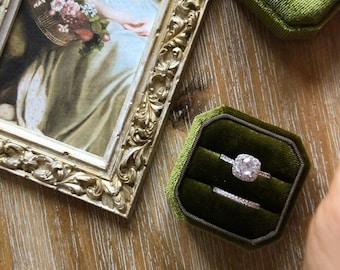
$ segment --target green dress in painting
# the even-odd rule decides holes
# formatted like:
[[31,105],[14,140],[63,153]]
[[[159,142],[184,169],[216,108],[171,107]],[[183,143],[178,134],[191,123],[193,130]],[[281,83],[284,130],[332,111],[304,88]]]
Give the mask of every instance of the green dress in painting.
[[[140,36],[133,32],[127,30],[120,24],[111,21],[108,26],[110,38],[101,50],[95,50],[85,55],[79,53],[81,46],[81,41],[74,42],[64,47],[43,48],[23,73],[17,84],[17,97],[15,107],[17,124],[26,128],[97,155],[103,156],[117,123],[118,116],[124,114],[122,108],[139,63],[147,41],[147,37]],[[137,18],[154,18],[157,12],[156,2],[152,0],[100,0],[107,5],[116,9],[127,11]]]

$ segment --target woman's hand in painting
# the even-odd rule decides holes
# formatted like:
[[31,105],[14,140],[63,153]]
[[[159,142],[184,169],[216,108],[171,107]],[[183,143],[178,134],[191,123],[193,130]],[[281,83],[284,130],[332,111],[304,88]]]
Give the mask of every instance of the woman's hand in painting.
[[123,24],[123,27],[127,30],[129,30],[136,33],[137,35],[142,36],[149,36],[153,25],[153,20],[147,19],[143,19],[138,22],[138,24]]
[[97,11],[100,15],[121,25],[124,29],[131,31],[141,36],[147,36],[149,35],[152,28],[153,22],[153,20],[149,19],[139,19],[130,14],[129,12],[109,7],[104,4],[99,0],[91,0],[95,3]]

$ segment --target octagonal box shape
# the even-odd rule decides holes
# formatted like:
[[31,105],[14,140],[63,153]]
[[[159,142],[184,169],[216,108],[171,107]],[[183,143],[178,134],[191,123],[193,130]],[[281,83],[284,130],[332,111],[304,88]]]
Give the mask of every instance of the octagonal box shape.
[[274,0],[242,0],[243,4],[249,8],[275,35],[282,39],[301,39],[310,38],[320,31],[320,30],[340,9],[340,0],[284,0],[280,1]]
[[[301,140],[297,135],[225,106],[224,106],[199,115],[195,118],[185,143],[170,177],[166,190],[170,205],[179,219],[215,234],[248,249],[258,248],[275,240],[280,237],[294,203],[309,170],[310,164]],[[241,181],[232,174],[232,164],[220,159],[221,153],[234,160],[239,154],[248,154],[260,160],[262,172],[270,173],[271,177],[258,176],[254,182]],[[213,192],[216,188],[226,192],[239,199],[232,199]],[[257,204],[260,207],[249,207]]]

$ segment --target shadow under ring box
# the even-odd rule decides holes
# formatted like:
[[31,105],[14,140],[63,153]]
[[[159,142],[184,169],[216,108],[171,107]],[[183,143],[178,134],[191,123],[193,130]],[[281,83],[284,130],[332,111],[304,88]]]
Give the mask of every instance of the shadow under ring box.
[[[170,205],[179,219],[215,234],[248,249],[254,249],[269,243],[279,238],[287,221],[290,212],[309,170],[310,164],[300,138],[294,134],[228,107],[224,106],[196,116],[194,120],[185,143],[170,177],[166,190]],[[256,158],[261,164],[261,170],[271,175],[260,175],[252,182],[240,180],[233,172],[233,162],[227,162],[221,159],[221,153],[231,160],[235,160],[239,154],[246,154]],[[216,188],[223,193],[216,192]]]
[[303,39],[312,37],[320,31],[324,26],[340,9],[340,0],[283,0],[279,1],[275,0],[242,0],[243,4],[263,22],[265,26],[271,30],[275,35],[282,39]]

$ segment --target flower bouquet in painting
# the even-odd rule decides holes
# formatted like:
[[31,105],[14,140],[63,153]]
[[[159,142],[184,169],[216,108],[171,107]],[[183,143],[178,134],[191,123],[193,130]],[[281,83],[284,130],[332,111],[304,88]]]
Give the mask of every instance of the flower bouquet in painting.
[[106,29],[109,21],[100,17],[97,12],[96,6],[92,1],[78,0],[39,0],[31,1],[31,9],[34,19],[41,30],[51,41],[60,46],[64,46],[75,40],[82,40],[83,45],[79,52],[86,53],[95,49],[101,49],[104,45],[105,42],[110,40],[109,31]]

